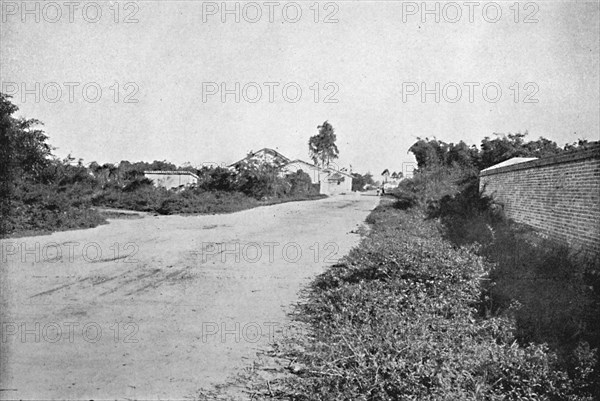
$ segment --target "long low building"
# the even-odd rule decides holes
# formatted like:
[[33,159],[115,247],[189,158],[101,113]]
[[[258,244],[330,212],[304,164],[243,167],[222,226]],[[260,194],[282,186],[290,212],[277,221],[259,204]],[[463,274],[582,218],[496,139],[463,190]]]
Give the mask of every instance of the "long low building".
[[194,173],[187,171],[144,171],[144,176],[152,181],[157,186],[169,189],[189,186],[198,183],[199,177]]

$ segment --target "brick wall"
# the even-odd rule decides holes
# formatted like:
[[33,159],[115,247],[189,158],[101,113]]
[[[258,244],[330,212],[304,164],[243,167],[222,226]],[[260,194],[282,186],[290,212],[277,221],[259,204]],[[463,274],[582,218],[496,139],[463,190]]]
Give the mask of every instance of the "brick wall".
[[480,190],[491,196],[502,206],[507,217],[535,228],[551,238],[600,255],[600,146],[585,151],[536,160],[480,172]]

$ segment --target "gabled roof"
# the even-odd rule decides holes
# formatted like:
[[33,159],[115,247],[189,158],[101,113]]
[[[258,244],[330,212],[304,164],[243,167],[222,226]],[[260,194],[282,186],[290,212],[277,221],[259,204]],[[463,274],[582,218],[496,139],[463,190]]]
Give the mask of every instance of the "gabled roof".
[[336,181],[341,180],[339,181],[344,181],[346,177],[344,177],[345,174],[339,172],[335,172],[326,177],[327,180],[330,181]]
[[295,160],[290,161],[290,163],[294,163],[297,162],[311,165],[317,167],[319,167],[313,164],[314,163],[307,162],[303,160],[299,159],[295,159]]
[[242,159],[236,162],[229,165],[228,167],[233,167],[238,164],[245,160],[247,160],[253,158],[257,155],[261,153],[265,153],[280,159],[285,163],[289,163],[290,161],[291,160],[275,150],[268,148],[263,148],[255,152],[252,152]]
[[322,168],[309,162],[299,159],[291,160],[284,156],[280,153],[272,149],[268,148],[264,148],[256,152],[252,152],[244,158],[228,166],[229,167],[235,167],[239,163],[245,160],[255,157],[256,155],[264,152],[280,159],[283,161],[283,167],[296,163],[302,164],[308,166],[312,169],[316,170],[320,172],[327,173],[331,176],[335,174],[352,179],[354,178],[350,173],[343,171],[338,170],[332,167]]
[[284,167],[291,164],[300,163],[308,166],[316,170],[324,170],[321,168],[313,164],[300,159],[295,159],[285,164]]
[[330,172],[331,175],[333,175],[337,174],[351,178],[354,178],[351,174],[343,171],[332,169],[334,168],[328,168],[324,170]]
[[259,153],[263,152],[271,155],[277,157],[284,159],[285,162],[289,162],[291,160],[289,159],[277,151],[273,149],[269,148],[263,148],[256,152],[253,152],[252,155],[253,156]]

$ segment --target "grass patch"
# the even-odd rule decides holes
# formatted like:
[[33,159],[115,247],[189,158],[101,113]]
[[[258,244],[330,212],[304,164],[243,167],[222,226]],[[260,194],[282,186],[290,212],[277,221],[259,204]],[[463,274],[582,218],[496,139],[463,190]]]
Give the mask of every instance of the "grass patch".
[[294,362],[293,375],[276,383],[276,397],[297,400],[540,400],[593,400],[596,395],[588,384],[596,374],[597,352],[581,342],[573,352],[570,367],[563,364],[558,355],[545,344],[518,343],[516,320],[508,313],[486,316],[481,314],[482,293],[488,286],[494,266],[477,253],[478,246],[458,247],[445,239],[439,221],[429,218],[418,208],[402,210],[390,199],[383,199],[381,205],[367,218],[373,229],[345,259],[317,278],[308,290],[306,299],[298,308],[295,319],[312,327],[310,334],[283,345],[284,355]]

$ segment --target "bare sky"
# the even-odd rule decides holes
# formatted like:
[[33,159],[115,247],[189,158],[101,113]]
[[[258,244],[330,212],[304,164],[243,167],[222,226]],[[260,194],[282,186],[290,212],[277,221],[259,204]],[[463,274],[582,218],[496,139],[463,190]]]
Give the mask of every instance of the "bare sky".
[[[32,13],[23,15],[22,3],[2,1],[0,58],[2,91],[12,93],[22,115],[42,120],[58,155],[102,162],[167,160],[177,163],[230,163],[243,157],[249,151],[271,146],[290,158],[308,159],[308,139],[325,119],[336,128],[341,165],[360,171],[402,170],[402,164],[414,160],[406,151],[417,137],[433,136],[448,142],[478,143],[495,132],[529,131],[532,139],[543,136],[562,144],[582,138],[598,141],[600,124],[599,35],[599,1],[554,2],[518,2],[518,16],[513,2],[479,3],[470,8],[464,3],[427,2],[432,14],[421,15],[422,2],[349,1],[315,2],[226,2],[229,10],[239,7],[239,23],[235,14],[223,14],[223,2],[180,1],[82,2],[73,10],[64,2],[27,2]],[[231,91],[222,102],[221,82]],[[422,83],[432,92],[421,98]],[[235,102],[235,83],[239,83],[239,102]],[[439,103],[435,102],[436,81],[439,85]],[[124,103],[127,94],[138,103]],[[101,87],[103,93],[96,97],[95,88]],[[24,86],[31,91],[22,99]],[[69,99],[69,84],[73,91],[73,99]],[[463,97],[456,101],[458,87]],[[36,83],[40,84],[36,102]]]

